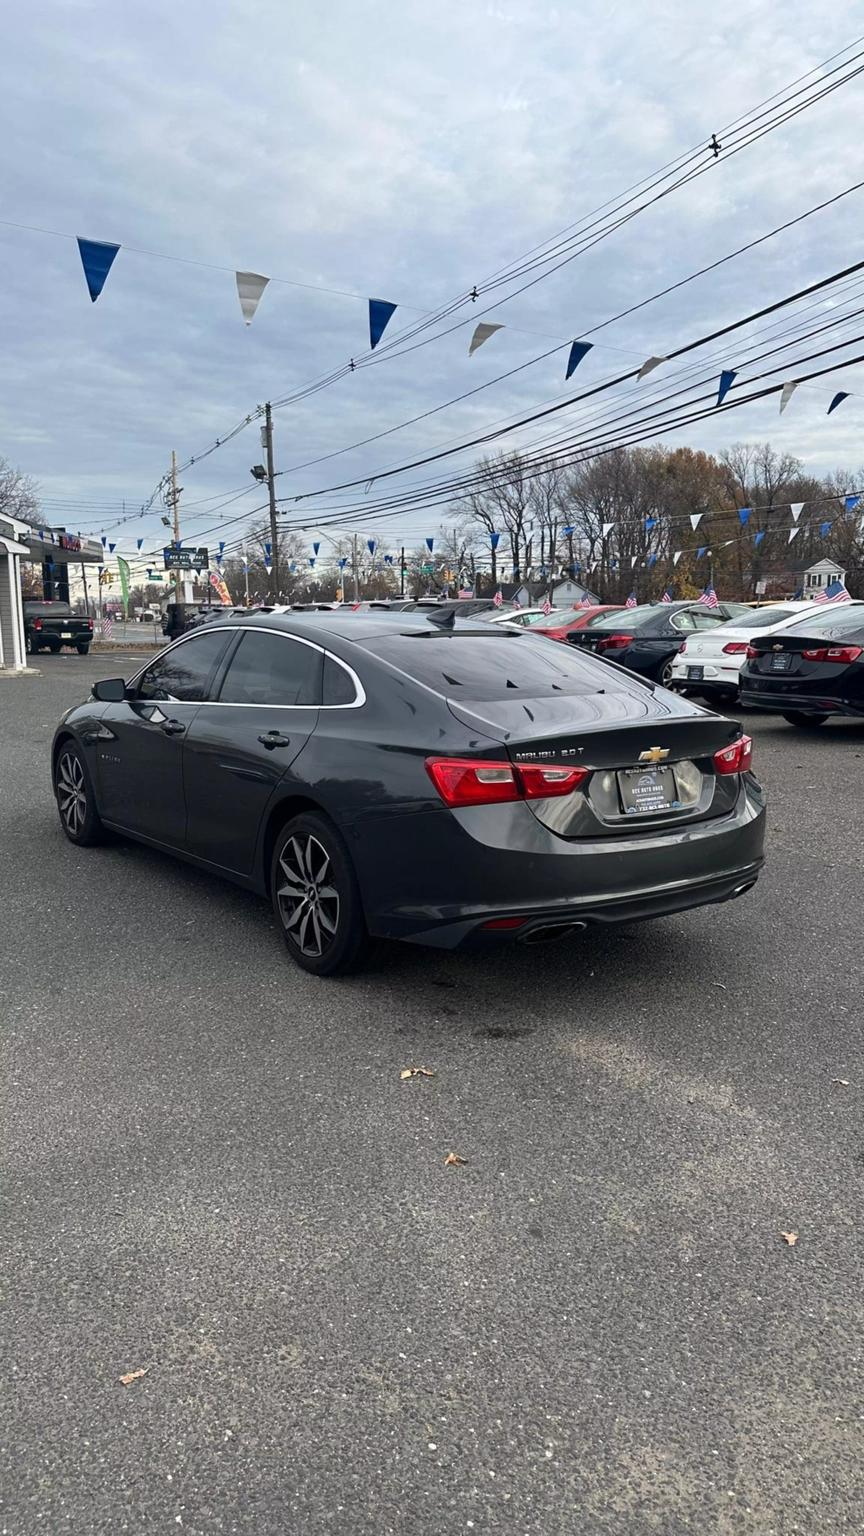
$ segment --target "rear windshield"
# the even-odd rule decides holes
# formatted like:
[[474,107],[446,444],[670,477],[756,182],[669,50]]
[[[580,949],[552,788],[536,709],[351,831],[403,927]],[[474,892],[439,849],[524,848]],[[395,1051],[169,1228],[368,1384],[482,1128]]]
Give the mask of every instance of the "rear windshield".
[[[399,635],[367,641],[367,649],[422,684],[453,700],[491,701],[519,696],[540,698],[560,693],[577,694],[595,686],[598,663],[593,663],[577,651],[519,630],[508,631],[492,625],[488,635],[433,634]],[[604,687],[609,688],[608,669],[604,667]]]
[[786,627],[784,634],[793,636],[800,634],[817,638],[832,639],[850,635],[858,631],[864,632],[864,603],[835,605],[814,603],[812,612],[801,617],[797,622]]
[[745,627],[749,630],[755,630],[777,624],[799,611],[793,608],[781,607],[770,607],[747,612],[729,621],[729,628],[740,628]]
[[71,607],[65,602],[45,602],[25,600],[24,605],[24,611],[28,616],[63,617],[71,616]]

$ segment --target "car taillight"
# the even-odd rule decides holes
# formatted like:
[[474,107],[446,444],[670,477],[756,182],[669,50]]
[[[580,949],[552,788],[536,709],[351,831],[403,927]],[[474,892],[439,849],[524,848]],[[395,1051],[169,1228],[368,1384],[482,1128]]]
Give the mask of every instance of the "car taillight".
[[37,617],[33,622],[33,628],[38,631],[42,629],[42,619]]
[[88,629],[92,631],[94,627],[94,622],[92,618],[89,618],[87,622],[88,624]]
[[597,649],[603,651],[613,649],[620,649],[630,645],[632,638],[631,634],[619,633],[602,637],[598,640]]
[[750,654],[751,648],[746,642],[730,642],[723,646],[723,654]]
[[739,774],[749,771],[751,767],[753,746],[752,740],[748,735],[743,735],[729,747],[718,750],[713,757],[715,773],[719,775]]
[[678,654],[682,655],[686,652],[687,648],[687,643],[686,638],[680,645],[678,649]]
[[862,647],[856,646],[836,646],[805,649],[802,653],[803,658],[820,662],[830,662],[848,664],[858,659],[862,654]]
[[748,644],[746,648],[746,657],[749,659],[756,659],[760,654],[757,648],[751,644]]
[[430,758],[426,760],[426,769],[442,800],[451,808],[562,796],[571,793],[590,774],[588,768],[545,765],[516,765],[479,759],[452,759]]

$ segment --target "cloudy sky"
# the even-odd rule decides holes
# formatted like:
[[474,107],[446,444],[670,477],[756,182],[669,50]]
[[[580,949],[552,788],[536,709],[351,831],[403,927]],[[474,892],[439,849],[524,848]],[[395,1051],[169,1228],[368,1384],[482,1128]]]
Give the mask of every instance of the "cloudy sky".
[[[40,0],[6,9],[0,58],[4,220],[122,244],[100,301],[90,304],[74,240],[0,224],[2,367],[0,374],[0,452],[41,483],[46,520],[94,534],[145,502],[177,449],[181,461],[204,448],[264,399],[281,397],[345,363],[368,346],[366,295],[399,303],[387,339],[700,142],[864,32],[864,11],[788,0],[665,0],[550,4],[543,0],[333,0],[317,7],[284,0],[147,0],[127,7],[96,0]],[[859,180],[864,88],[858,80],[665,200],[492,315],[508,327],[468,361],[471,322],[426,346],[350,376],[275,415],[282,495],[313,491],[411,459],[564,394],[562,351],[385,440],[303,467],[513,369]],[[582,389],[860,259],[864,191],[699,281],[603,330],[577,378]],[[770,438],[818,471],[860,463],[864,367],[800,391],[781,421],[774,398],[676,437],[708,450],[734,440]],[[248,470],[262,456],[256,424],[183,476],[184,535],[229,539],[260,501]],[[243,326],[232,274],[237,267],[273,277],[251,328]],[[377,522],[371,493],[369,528],[431,534],[441,513],[406,514],[399,524]],[[158,545],[158,517],[121,528],[120,549],[138,536]],[[839,387],[854,395],[829,421],[826,403]]]

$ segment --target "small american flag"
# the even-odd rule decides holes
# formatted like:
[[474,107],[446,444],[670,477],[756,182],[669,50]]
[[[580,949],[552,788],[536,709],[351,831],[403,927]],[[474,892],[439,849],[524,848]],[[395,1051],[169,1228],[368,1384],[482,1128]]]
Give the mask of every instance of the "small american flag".
[[552,604],[548,595],[547,595],[543,602],[542,609],[544,615],[547,616],[552,612]]
[[515,595],[511,600],[511,605],[517,609],[521,609],[521,605],[517,597]]
[[673,599],[668,589],[664,590],[664,591],[660,601],[665,604],[672,603]]
[[581,608],[589,608],[594,606],[589,597],[585,596],[580,602],[578,606]]
[[356,601],[350,605],[350,611],[358,611],[361,605],[360,601]]
[[102,622],[102,635],[104,639],[109,640],[112,638],[113,628],[113,622],[109,614],[104,614]]
[[635,592],[631,592],[626,600],[625,607],[628,609],[632,609],[638,607],[638,601]]
[[494,605],[499,609],[503,604],[503,597],[500,589],[496,591],[493,599]]
[[835,578],[824,591],[820,591],[814,600],[817,603],[835,603],[851,601],[850,594],[841,580]]
[[717,608],[719,604],[715,589],[710,584],[705,587],[697,602],[709,608]]

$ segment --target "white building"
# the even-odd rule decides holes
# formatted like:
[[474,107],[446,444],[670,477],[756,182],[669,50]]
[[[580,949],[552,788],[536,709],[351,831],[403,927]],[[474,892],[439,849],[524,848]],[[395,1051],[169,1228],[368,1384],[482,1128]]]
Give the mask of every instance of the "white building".
[[800,571],[800,584],[804,598],[814,598],[834,581],[845,583],[846,570],[835,561],[829,558],[823,558]]
[[20,574],[21,557],[30,558],[29,546],[22,542],[22,537],[29,532],[28,526],[8,514],[0,513],[0,670],[23,670],[26,666]]

